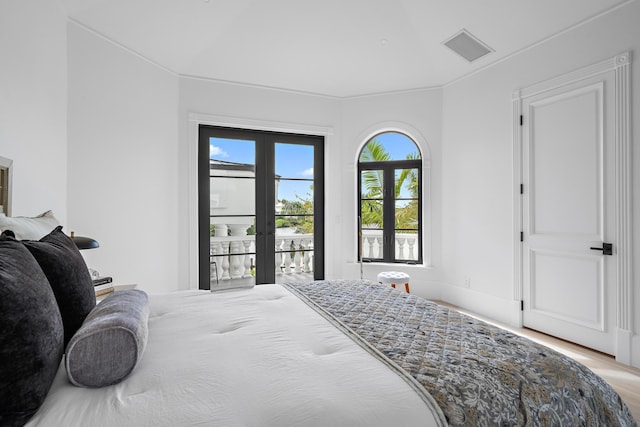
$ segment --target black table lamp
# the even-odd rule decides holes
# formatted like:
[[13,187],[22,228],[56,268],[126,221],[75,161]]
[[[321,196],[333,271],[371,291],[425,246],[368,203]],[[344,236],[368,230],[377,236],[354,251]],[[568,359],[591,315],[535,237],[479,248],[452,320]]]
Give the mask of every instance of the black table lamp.
[[99,243],[95,240],[88,237],[76,236],[72,230],[70,237],[79,250],[90,249],[99,248]]

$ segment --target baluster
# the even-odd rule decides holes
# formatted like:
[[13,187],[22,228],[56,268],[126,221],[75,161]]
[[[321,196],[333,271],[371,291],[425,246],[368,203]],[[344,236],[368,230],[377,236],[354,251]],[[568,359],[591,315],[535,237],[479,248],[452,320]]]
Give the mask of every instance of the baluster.
[[281,253],[277,253],[277,251],[281,250],[281,246],[283,241],[282,239],[277,239],[276,237],[275,243],[276,241],[275,249],[276,253],[275,254],[275,269],[276,275],[278,275],[282,273],[283,266],[282,263],[283,258]]
[[[244,273],[242,277],[246,278],[252,276],[251,273],[251,260],[249,255],[244,255]],[[242,243],[244,247],[244,252],[247,253],[250,251],[251,240],[243,240]]]
[[416,260],[417,259],[414,253],[414,247],[416,242],[416,238],[414,237],[409,237],[411,238],[407,238],[409,249],[409,259],[414,260]]
[[242,263],[239,256],[235,255],[240,253],[240,248],[241,244],[238,242],[230,242],[230,254],[229,258],[230,266],[230,275],[232,279],[236,279],[242,277],[241,271]]
[[222,249],[222,261],[221,265],[222,267],[222,271],[221,280],[228,280],[231,278],[229,272],[230,263],[229,260],[229,244],[226,243],[224,244],[221,243]]
[[375,254],[377,258],[382,258],[384,253],[383,250],[384,250],[383,245],[384,245],[383,238],[381,237],[377,237],[375,238],[377,253]]
[[283,270],[284,274],[290,274],[291,270],[292,257],[291,254],[291,246],[294,242],[292,240],[288,245],[285,241],[284,248],[285,252],[284,253],[284,265]]
[[297,249],[296,250],[294,254],[294,270],[297,274],[302,272],[301,265],[302,252],[304,249],[302,245],[302,242],[300,242],[297,248],[296,248],[295,243],[296,242],[292,242],[292,247],[293,247]]
[[302,271],[305,272],[310,272],[311,270],[309,266],[310,254],[309,247],[306,247],[301,244],[303,250]]
[[221,264],[223,259],[220,255],[222,252],[222,247],[221,243],[216,241],[211,243],[213,259],[216,262],[215,267],[215,274],[211,272],[210,280],[214,280],[214,277],[221,281]]
[[406,242],[406,238],[398,238],[396,239],[397,241],[399,250],[398,259],[402,259],[401,260],[405,259],[404,254],[404,246]]
[[376,240],[375,236],[367,236],[366,238],[368,245],[368,258],[374,258],[374,244]]

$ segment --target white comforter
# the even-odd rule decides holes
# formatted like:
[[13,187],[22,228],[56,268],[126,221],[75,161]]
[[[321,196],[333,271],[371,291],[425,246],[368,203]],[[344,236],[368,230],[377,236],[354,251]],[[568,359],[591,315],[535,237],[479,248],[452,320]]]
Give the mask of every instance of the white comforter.
[[319,426],[429,426],[438,424],[428,405],[398,374],[364,350],[295,296],[279,285],[260,285],[255,288],[221,293],[190,291],[150,296],[149,336],[144,356],[130,377],[114,386],[97,389],[79,388],[69,384],[63,364],[44,404],[28,425],[33,426]]

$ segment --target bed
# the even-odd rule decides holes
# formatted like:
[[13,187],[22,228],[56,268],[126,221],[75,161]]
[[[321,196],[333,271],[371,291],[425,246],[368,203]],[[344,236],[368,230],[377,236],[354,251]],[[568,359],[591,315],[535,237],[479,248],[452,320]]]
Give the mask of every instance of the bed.
[[149,336],[144,356],[130,377],[115,386],[96,389],[77,388],[69,383],[64,367],[60,368],[44,405],[28,425],[161,426],[211,425],[220,426],[299,426],[306,425],[357,426],[514,425],[636,425],[627,408],[610,386],[580,364],[535,343],[423,299],[372,282],[339,280],[287,285],[261,285],[251,289],[219,293],[196,291],[150,296]]
[[38,241],[20,240],[4,233],[0,238],[0,309],[5,327],[0,331],[1,425],[58,426],[308,426],[578,425],[637,426],[624,402],[607,383],[580,364],[541,345],[419,297],[365,280],[332,280],[278,285],[272,284],[224,292],[188,291],[149,295],[140,290],[116,291],[97,305],[86,266],[70,239],[58,227]]

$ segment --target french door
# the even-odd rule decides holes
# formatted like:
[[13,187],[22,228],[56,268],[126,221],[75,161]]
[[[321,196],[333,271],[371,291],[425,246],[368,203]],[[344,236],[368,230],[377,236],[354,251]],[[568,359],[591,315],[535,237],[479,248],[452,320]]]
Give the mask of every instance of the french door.
[[204,289],[222,289],[266,283],[322,279],[324,275],[324,240],[323,137],[227,128],[201,125],[199,129],[198,181],[199,227],[199,288]]

